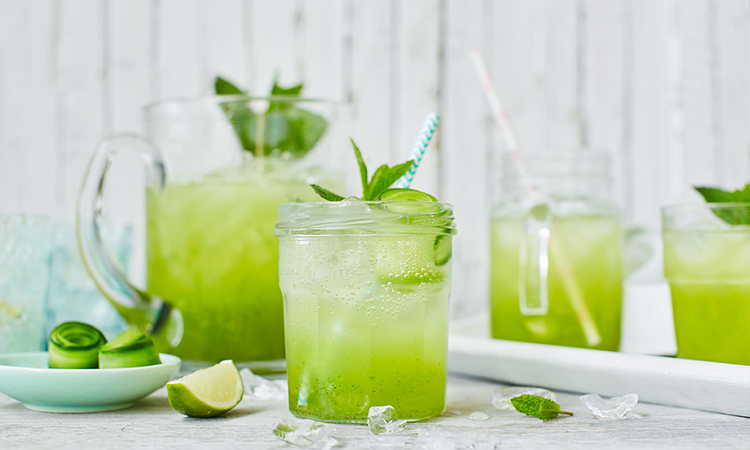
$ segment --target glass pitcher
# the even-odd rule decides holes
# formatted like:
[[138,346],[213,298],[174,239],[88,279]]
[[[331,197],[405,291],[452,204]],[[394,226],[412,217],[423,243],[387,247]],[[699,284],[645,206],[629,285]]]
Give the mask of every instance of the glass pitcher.
[[517,171],[511,154],[505,155],[502,175],[503,199],[492,211],[490,220],[491,288],[491,320],[492,336],[499,339],[618,351],[620,340],[622,283],[622,250],[623,232],[618,208],[608,198],[609,168],[607,154],[598,152],[581,150],[570,152],[531,153],[523,157],[527,171]]
[[[92,158],[80,194],[77,213],[79,244],[87,267],[98,286],[128,323],[151,334],[160,351],[176,354],[188,362],[207,364],[226,359],[257,369],[283,369],[284,341],[282,296],[278,286],[278,244],[273,232],[278,205],[292,201],[314,201],[318,199],[308,184],[341,185],[341,179],[322,170],[316,162],[330,160],[328,138],[336,106],[326,102],[287,97],[257,98],[221,96],[189,100],[167,100],[145,108],[146,137],[122,135],[103,141]],[[100,234],[103,189],[110,166],[118,154],[128,152],[139,154],[146,171],[145,207],[146,289],[140,289],[125,277],[102,248]]]

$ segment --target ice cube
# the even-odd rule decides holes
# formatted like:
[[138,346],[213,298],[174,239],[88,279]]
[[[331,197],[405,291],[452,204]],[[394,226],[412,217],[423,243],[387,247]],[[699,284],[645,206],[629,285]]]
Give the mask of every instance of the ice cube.
[[317,444],[327,449],[334,447],[340,443],[336,440],[329,437],[331,426],[309,420],[299,419],[286,419],[279,423],[273,431],[273,434],[283,441],[299,447],[311,447]]
[[624,419],[628,412],[632,410],[638,402],[638,394],[628,394],[618,397],[613,397],[607,400],[595,393],[580,396],[581,403],[596,417],[600,419]]
[[377,435],[399,431],[405,427],[406,421],[404,420],[398,420],[398,418],[394,407],[390,405],[384,406],[374,406],[369,409],[368,416],[368,424],[372,433]]
[[555,396],[553,392],[542,388],[534,387],[501,387],[494,390],[492,401],[494,407],[500,410],[514,410],[510,400],[513,398],[522,395],[536,395],[555,401]]
[[248,368],[243,368],[240,372],[245,389],[245,397],[252,398],[259,400],[268,400],[272,401],[281,400],[285,400],[287,397],[288,388],[286,380],[269,380],[255,374]]
[[477,421],[484,421],[489,419],[490,417],[489,415],[485,413],[480,411],[475,411],[477,412],[472,412],[468,417],[469,419]]

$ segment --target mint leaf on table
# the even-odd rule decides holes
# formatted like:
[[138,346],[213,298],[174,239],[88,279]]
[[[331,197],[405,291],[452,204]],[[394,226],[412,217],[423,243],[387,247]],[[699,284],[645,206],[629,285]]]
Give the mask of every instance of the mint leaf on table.
[[[262,147],[263,154],[268,155],[276,150],[298,157],[303,156],[313,148],[326,132],[328,123],[324,117],[299,107],[296,101],[302,94],[303,84],[285,88],[274,82],[270,95],[278,98],[269,102],[267,110],[262,114],[256,114],[248,105],[249,100],[222,104],[222,108],[230,121],[245,151],[256,152]],[[249,94],[222,77],[217,77],[214,84],[216,95],[247,95]]]
[[560,405],[552,400],[540,396],[525,394],[511,399],[511,403],[518,412],[544,420],[548,420],[557,418],[559,414],[566,414],[572,416],[574,413],[560,410]]
[[731,225],[741,225],[743,224],[750,225],[750,183],[743,188],[730,192],[719,188],[711,187],[695,187],[696,190],[703,196],[707,203],[748,203],[748,208],[744,209],[725,209],[717,208],[712,210],[715,215]]

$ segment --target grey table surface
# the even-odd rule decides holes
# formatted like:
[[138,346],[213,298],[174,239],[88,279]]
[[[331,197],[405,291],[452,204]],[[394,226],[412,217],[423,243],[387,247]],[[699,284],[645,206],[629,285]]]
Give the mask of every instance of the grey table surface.
[[[330,425],[331,435],[341,443],[337,448],[487,449],[566,449],[582,448],[695,449],[714,448],[747,450],[750,446],[750,419],[740,417],[641,403],[623,420],[602,420],[594,418],[580,403],[577,394],[557,393],[558,402],[576,415],[545,422],[510,411],[497,411],[491,404],[492,390],[502,384],[452,375],[448,385],[447,411],[444,415],[424,422],[408,424],[404,430],[388,435],[373,435],[365,425]],[[292,417],[283,401],[260,401],[247,399],[225,416],[211,419],[188,418],[174,412],[167,403],[166,390],[162,388],[127,410],[86,414],[55,414],[27,410],[18,402],[0,394],[0,449],[26,448],[95,449],[111,448],[294,448],[272,435],[272,429],[282,420]],[[440,435],[439,446],[425,446],[425,434]],[[479,422],[468,417],[473,411],[483,411],[491,417]]]

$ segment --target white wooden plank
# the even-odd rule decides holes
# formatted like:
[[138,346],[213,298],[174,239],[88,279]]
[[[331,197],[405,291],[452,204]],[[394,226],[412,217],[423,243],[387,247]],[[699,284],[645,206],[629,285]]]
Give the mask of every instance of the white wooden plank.
[[[386,162],[395,137],[395,131],[391,126],[391,115],[394,108],[392,94],[395,88],[392,73],[395,67],[391,41],[396,32],[392,20],[394,3],[390,0],[378,2],[357,2],[352,2],[351,70],[351,98],[353,123],[352,128],[352,136],[362,151],[368,166],[373,167]],[[355,193],[359,193],[361,188],[356,186],[356,179],[354,183],[349,183]]]
[[57,128],[55,86],[55,1],[23,2],[2,0],[0,4],[0,212],[54,213],[57,203],[56,184],[60,174],[56,143]]
[[[406,2],[396,2],[396,12],[398,44],[396,48],[395,89],[396,102],[392,111],[390,125],[396,134],[389,160],[393,163],[402,162],[408,157],[426,117],[431,112],[438,112],[438,96],[440,68],[440,12],[439,3],[432,0],[413,0]],[[420,166],[419,171],[412,184],[413,188],[433,193],[440,196],[440,186],[438,178],[438,170],[440,159],[440,127]]]
[[248,55],[246,48],[242,0],[214,0],[205,4],[205,25],[206,41],[205,46],[207,54],[207,74],[211,83],[215,76],[223,76],[244,87],[247,77],[246,73],[247,65],[246,59]]
[[200,0],[160,0],[156,5],[158,6],[156,46],[157,81],[156,98],[192,97],[210,92],[212,88],[210,75],[207,68],[208,54],[205,27],[207,4]]
[[633,179],[629,182],[632,189],[632,220],[655,230],[659,228],[659,206],[677,200],[670,190],[677,173],[677,164],[669,158],[670,128],[669,117],[671,88],[668,81],[668,44],[669,10],[666,2],[656,3],[646,0],[638,0],[626,3],[631,18],[628,33],[632,40],[631,101],[630,115],[631,137],[628,151]]
[[557,0],[545,2],[544,28],[546,49],[545,54],[545,90],[546,96],[545,107],[547,126],[547,149],[561,148],[565,149],[576,148],[581,145],[578,110],[578,12],[576,0]]
[[70,220],[75,216],[75,205],[82,178],[90,157],[96,146],[103,136],[106,122],[104,72],[104,23],[103,1],[92,2],[84,0],[66,0],[59,3],[58,34],[57,49],[58,117],[60,130],[57,143],[60,150],[60,179],[57,188],[58,195],[56,213],[57,217]]
[[301,82],[301,64],[299,34],[299,23],[301,19],[298,2],[294,0],[279,0],[273,1],[253,0],[250,7],[252,22],[248,25],[252,34],[252,53],[254,57],[254,84],[251,91],[254,95],[268,95],[275,76],[284,86]]
[[344,99],[344,85],[343,78],[345,13],[346,9],[344,0],[308,0],[301,3],[301,14],[302,18],[300,42],[302,46],[301,77],[305,84],[304,94],[308,97],[340,101]]
[[716,10],[714,17],[713,35],[715,51],[714,81],[715,85],[714,98],[714,110],[717,126],[717,163],[719,183],[727,188],[738,188],[750,181],[750,128],[748,124],[750,116],[750,43],[750,4],[745,0],[724,0],[711,3]]
[[697,197],[692,188],[695,185],[712,185],[716,183],[716,171],[715,130],[713,106],[713,64],[711,26],[712,17],[708,2],[704,0],[682,0],[673,3],[674,30],[678,34],[674,38],[673,50],[677,53],[670,61],[674,66],[670,68],[675,84],[672,91],[672,141],[681,148],[682,172],[677,201],[691,200]]
[[629,220],[629,211],[623,210],[629,203],[629,192],[624,182],[629,175],[629,166],[625,164],[624,145],[624,116],[627,100],[625,81],[627,43],[624,32],[624,7],[622,2],[602,2],[595,0],[587,0],[583,3],[584,11],[584,20],[579,25],[583,34],[580,48],[584,62],[579,78],[584,84],[579,86],[581,110],[580,115],[582,123],[582,144],[590,148],[605,151],[610,155],[613,197],[622,210],[625,218]]
[[[492,3],[492,29],[491,44],[488,51],[490,68],[499,95],[522,147],[527,151],[537,151],[545,149],[547,142],[547,129],[545,105],[546,94],[545,81],[546,52],[545,29],[545,3],[540,0],[520,2],[512,0],[499,0]],[[496,145],[501,150],[506,149],[504,141],[498,140]]]
[[473,68],[469,55],[470,49],[476,48],[485,53],[486,25],[490,24],[487,7],[482,0],[463,1],[451,0],[446,3],[445,16],[446,47],[444,51],[442,105],[443,118],[441,140],[442,169],[440,179],[442,200],[453,203],[459,234],[454,238],[452,304],[451,317],[455,318],[487,309],[489,247],[488,242],[488,223],[493,189],[488,189],[488,184],[495,169],[487,162],[491,160],[489,153],[496,150],[490,147],[487,137],[488,125],[488,111],[481,84]]

